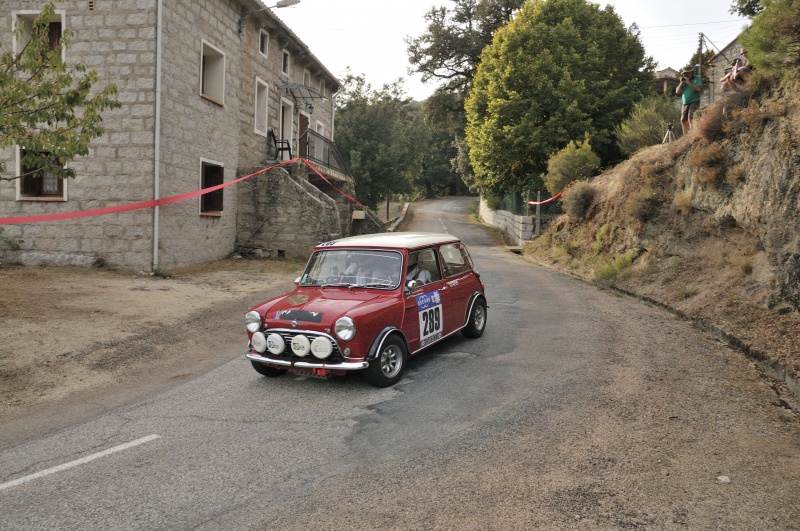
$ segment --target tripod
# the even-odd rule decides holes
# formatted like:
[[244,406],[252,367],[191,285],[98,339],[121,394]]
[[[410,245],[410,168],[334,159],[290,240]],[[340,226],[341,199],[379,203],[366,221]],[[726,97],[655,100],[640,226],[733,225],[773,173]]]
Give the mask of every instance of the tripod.
[[662,141],[662,145],[666,143],[666,142],[673,141],[675,140],[675,136],[673,130],[673,122],[669,122],[667,128],[667,130],[664,137]]

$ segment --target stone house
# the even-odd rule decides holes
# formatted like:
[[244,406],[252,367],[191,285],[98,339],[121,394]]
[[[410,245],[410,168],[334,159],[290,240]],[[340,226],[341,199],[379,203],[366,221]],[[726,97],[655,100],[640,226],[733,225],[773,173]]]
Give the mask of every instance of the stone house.
[[[82,63],[98,72],[101,85],[116,83],[122,108],[104,112],[105,135],[92,141],[90,155],[68,162],[78,176],[63,181],[54,177],[0,182],[0,218],[81,211],[166,198],[229,182],[274,163],[300,155],[314,164],[319,174],[301,161],[188,200],[114,214],[54,221],[0,225],[0,250],[5,259],[25,264],[104,264],[140,270],[163,270],[221,258],[238,249],[258,249],[305,257],[316,242],[353,233],[354,203],[345,196],[353,193],[353,181],[333,142],[335,93],[341,88],[339,82],[273,11],[257,0],[66,0],[56,4],[56,19],[51,22],[53,32],[72,31],[74,35],[64,57],[68,64]],[[29,0],[6,0],[0,9],[0,49],[21,49],[11,33],[15,24],[29,25],[46,2]],[[21,175],[19,148],[0,150],[8,174]],[[354,230],[367,233],[380,229],[368,219]]]
[[680,81],[680,73],[670,67],[654,72],[654,81],[652,87],[654,91],[660,94],[671,96],[675,96],[675,91]]
[[720,80],[728,71],[736,58],[743,59],[741,52],[742,46],[739,40],[739,35],[736,38],[720,50],[719,53],[712,57],[711,62],[711,70],[710,75],[711,81],[708,93],[710,101],[714,101],[719,98],[722,93]]

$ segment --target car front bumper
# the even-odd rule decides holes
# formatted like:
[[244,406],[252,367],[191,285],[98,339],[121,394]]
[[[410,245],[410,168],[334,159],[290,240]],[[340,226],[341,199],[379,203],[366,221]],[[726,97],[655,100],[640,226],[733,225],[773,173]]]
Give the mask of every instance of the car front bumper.
[[369,366],[369,362],[365,361],[353,362],[341,362],[309,361],[293,359],[283,359],[270,357],[266,357],[256,353],[248,352],[245,357],[253,361],[258,362],[278,367],[305,369],[319,369],[330,370],[351,371],[364,369]]

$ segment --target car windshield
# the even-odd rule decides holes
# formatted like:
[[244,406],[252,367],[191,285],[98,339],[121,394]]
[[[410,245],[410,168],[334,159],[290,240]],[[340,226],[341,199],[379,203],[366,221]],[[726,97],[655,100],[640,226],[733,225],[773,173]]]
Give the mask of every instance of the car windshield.
[[318,250],[312,255],[300,280],[300,286],[335,286],[386,289],[396,289],[400,284],[402,276],[402,254],[397,251],[390,251],[359,249],[352,250],[336,249]]

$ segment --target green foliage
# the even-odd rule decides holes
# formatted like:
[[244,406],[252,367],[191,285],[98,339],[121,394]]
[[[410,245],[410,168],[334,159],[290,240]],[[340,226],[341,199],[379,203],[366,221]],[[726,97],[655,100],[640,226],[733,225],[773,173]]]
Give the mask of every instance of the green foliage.
[[548,191],[553,195],[563,190],[567,185],[576,180],[590,178],[600,166],[600,159],[592,150],[588,133],[580,143],[573,141],[549,159],[547,165],[547,174],[542,177]]
[[[421,74],[423,81],[435,80],[441,84],[425,103],[425,122],[437,132],[447,131],[447,142],[437,133],[437,146],[445,152],[434,162],[438,175],[444,176],[444,170],[441,160],[446,157],[450,166],[444,181],[450,189],[457,185],[452,176],[457,176],[470,191],[477,192],[472,169],[469,162],[469,150],[464,138],[465,117],[464,98],[470,86],[480,58],[481,50],[490,43],[496,29],[506,24],[514,12],[521,7],[525,0],[452,0],[452,8],[434,7],[424,16],[427,23],[426,32],[417,38],[407,38],[406,43],[412,71]],[[426,195],[431,195],[431,189],[426,187]]]
[[635,104],[631,113],[616,129],[619,147],[624,154],[631,155],[640,149],[661,143],[666,135],[669,123],[673,123],[673,132],[677,138],[681,133],[681,127],[674,127],[679,121],[679,113],[674,103],[675,99],[662,95],[653,95],[640,101]]
[[550,154],[567,146],[570,141],[582,139],[588,131],[603,165],[617,160],[620,156],[613,130],[629,113],[634,103],[651,90],[653,61],[647,57],[635,28],[628,30],[610,5],[601,9],[599,5],[585,0],[534,0],[526,3],[514,19],[496,32],[493,43],[484,49],[471,91],[465,103],[467,118],[466,136],[476,183],[481,189],[498,192],[523,189],[545,171]]
[[413,187],[413,177],[421,173],[425,147],[430,145],[431,132],[419,118],[419,108],[403,97],[401,82],[385,85],[381,90],[373,90],[363,76],[356,76],[349,72],[343,81],[343,87],[337,100],[336,142],[349,154],[351,172],[355,180],[356,199],[374,209],[380,201],[395,194],[412,192]]
[[[55,13],[53,3],[47,3],[29,29],[18,25],[14,30],[14,37],[22,43],[30,31],[30,39],[19,54],[8,50],[0,55],[0,147],[18,146],[26,153],[20,162],[34,174],[44,169],[61,178],[75,177],[74,169],[62,167],[66,161],[88,154],[90,141],[104,134],[101,114],[104,110],[117,108],[121,105],[115,98],[117,91],[115,84],[97,89],[98,73],[80,64],[68,67],[62,58],[62,50],[67,48],[72,35],[68,30],[62,33],[60,45],[52,46],[49,39],[49,24]],[[0,180],[12,180],[21,176],[4,177],[0,176]],[[7,170],[0,161],[0,175]]]
[[497,196],[490,193],[485,195],[485,199],[487,204],[487,207],[491,210],[497,210],[503,206],[503,199],[501,196]]
[[751,28],[742,35],[742,41],[748,52],[749,59],[754,65],[756,70],[765,74],[777,77],[788,76],[797,78],[800,65],[800,0],[763,0],[760,4],[764,7],[754,16]]
[[764,7],[760,0],[735,0],[731,6],[729,12],[732,14],[737,14],[744,17],[752,18],[762,11]]
[[427,32],[419,37],[406,39],[409,60],[414,72],[421,74],[423,82],[436,80],[446,83],[437,93],[444,94],[459,94],[461,99],[469,87],[480,59],[481,51],[490,44],[495,30],[509,22],[514,12],[524,4],[526,0],[452,0],[454,5],[451,10],[444,7],[433,7],[424,17],[427,22]]
[[630,251],[623,254],[617,254],[608,262],[598,267],[595,271],[595,275],[598,279],[605,280],[609,280],[617,277],[629,270],[635,257],[633,252]]
[[594,200],[596,192],[595,188],[586,181],[580,181],[575,183],[566,190],[562,196],[565,212],[569,215],[572,220],[579,220],[584,218],[588,212]]

